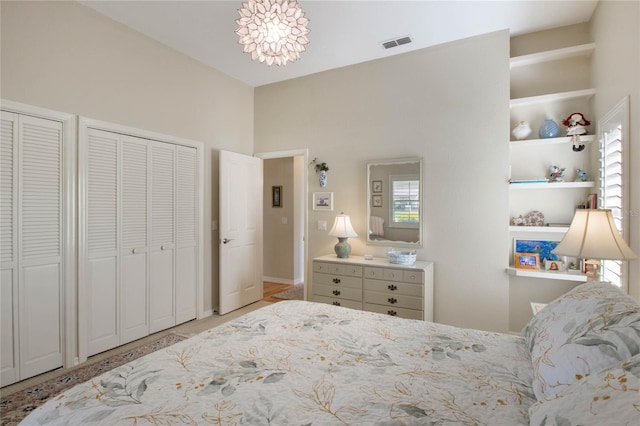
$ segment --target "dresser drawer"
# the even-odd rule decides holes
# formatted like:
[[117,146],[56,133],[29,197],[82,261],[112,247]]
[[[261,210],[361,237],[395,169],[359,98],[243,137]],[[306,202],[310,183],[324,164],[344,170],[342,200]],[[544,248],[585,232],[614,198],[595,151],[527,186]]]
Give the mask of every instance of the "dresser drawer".
[[356,288],[360,290],[362,289],[362,278],[320,273],[313,273],[313,282],[314,286],[317,284],[329,285],[332,286],[350,288]]
[[316,295],[313,295],[312,301],[320,303],[324,303],[333,305],[337,306],[341,306],[353,309],[362,310],[362,303],[358,301],[354,301],[345,299],[333,298]]
[[387,292],[382,292],[370,291],[366,290],[364,296],[365,302],[383,305],[391,307],[396,307],[422,310],[423,301],[422,297],[418,297],[395,294],[391,294]]
[[393,316],[397,316],[403,318],[410,319],[423,320],[423,312],[419,310],[415,310],[396,307],[391,307],[380,305],[365,303],[364,310]]
[[360,288],[350,288],[333,286],[323,285],[318,284],[314,283],[313,290],[314,295],[338,298],[341,299],[346,299],[358,301],[362,301],[362,292]]
[[379,280],[369,279],[364,279],[364,286],[365,292],[372,291],[380,292],[389,294],[390,296],[395,294],[413,296],[423,298],[423,286],[420,284],[414,284]]
[[348,276],[357,277],[362,277],[362,266],[354,265],[341,264],[337,264],[325,262],[321,262],[315,261],[313,264],[313,271],[317,272]]
[[424,272],[419,270],[414,271],[410,270],[411,271],[390,268],[364,267],[364,277],[372,279],[387,280],[399,282],[405,282],[421,284],[424,282]]

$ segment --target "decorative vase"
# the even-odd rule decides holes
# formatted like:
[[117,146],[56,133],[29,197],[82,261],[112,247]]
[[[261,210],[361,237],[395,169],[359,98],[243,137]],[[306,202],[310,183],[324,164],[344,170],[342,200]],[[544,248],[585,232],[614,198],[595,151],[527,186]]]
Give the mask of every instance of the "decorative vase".
[[539,138],[554,138],[558,136],[559,132],[559,128],[557,123],[553,120],[549,118],[544,120],[544,121],[540,127],[539,132]]
[[520,121],[512,131],[512,133],[513,137],[517,140],[521,140],[525,139],[531,134],[532,130],[529,123],[525,121]]
[[325,187],[327,182],[327,178],[326,171],[322,170],[321,172],[320,170],[320,175],[319,180],[320,186],[324,188]]

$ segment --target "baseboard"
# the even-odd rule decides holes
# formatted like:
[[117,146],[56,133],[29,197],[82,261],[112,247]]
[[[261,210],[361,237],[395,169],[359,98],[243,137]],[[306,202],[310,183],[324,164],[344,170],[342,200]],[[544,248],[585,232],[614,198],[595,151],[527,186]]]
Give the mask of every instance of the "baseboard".
[[263,282],[270,282],[279,284],[283,284],[294,285],[294,280],[290,279],[263,276]]

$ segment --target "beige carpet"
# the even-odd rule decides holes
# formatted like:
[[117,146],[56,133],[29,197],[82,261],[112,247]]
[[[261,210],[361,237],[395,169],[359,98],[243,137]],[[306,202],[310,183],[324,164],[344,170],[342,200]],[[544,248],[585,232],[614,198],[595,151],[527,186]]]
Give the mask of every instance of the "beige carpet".
[[291,288],[279,293],[274,294],[272,297],[280,299],[289,300],[303,300],[304,296],[304,284],[296,284]]
[[115,354],[104,359],[86,363],[70,369],[61,371],[59,375],[43,382],[26,388],[7,395],[3,395],[0,401],[0,422],[3,426],[16,425],[32,411],[52,397],[77,384],[82,383],[105,372],[150,353],[164,348],[187,338],[177,334],[169,334],[150,342],[145,343],[121,353]]

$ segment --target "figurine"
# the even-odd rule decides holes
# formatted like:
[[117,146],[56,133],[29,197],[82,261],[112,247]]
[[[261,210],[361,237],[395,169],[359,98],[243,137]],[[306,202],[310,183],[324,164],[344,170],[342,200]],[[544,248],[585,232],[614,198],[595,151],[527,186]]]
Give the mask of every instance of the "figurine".
[[582,181],[584,182],[588,180],[588,177],[585,171],[579,168],[576,170],[578,176],[576,179],[576,181]]
[[586,126],[590,126],[590,122],[585,118],[583,114],[579,113],[572,113],[563,121],[563,125],[567,126],[567,136],[571,136],[571,139],[573,143],[573,151],[577,152],[581,151],[585,148],[585,144],[580,144],[580,135],[586,134],[587,132]]
[[554,166],[550,166],[549,171],[550,169],[550,175],[549,182],[563,182],[563,179],[565,168],[561,168],[557,166],[553,165]]
[[525,139],[531,134],[532,130],[529,123],[525,121],[519,121],[512,131],[512,134],[516,140],[523,140]]
[[544,224],[544,216],[542,212],[538,211],[532,211],[530,212],[524,216],[524,226],[543,226]]

